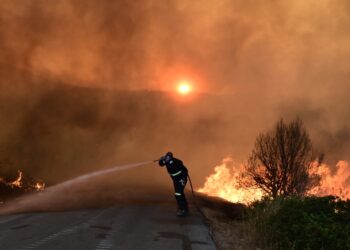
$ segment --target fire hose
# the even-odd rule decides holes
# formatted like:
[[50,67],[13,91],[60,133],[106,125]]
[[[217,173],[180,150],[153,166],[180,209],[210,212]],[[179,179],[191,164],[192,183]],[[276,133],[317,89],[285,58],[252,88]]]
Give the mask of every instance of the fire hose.
[[197,202],[196,201],[196,197],[193,187],[191,179],[189,174],[188,173],[189,184],[190,182],[191,191],[193,199],[193,204],[194,202],[195,208],[196,206],[198,210]]

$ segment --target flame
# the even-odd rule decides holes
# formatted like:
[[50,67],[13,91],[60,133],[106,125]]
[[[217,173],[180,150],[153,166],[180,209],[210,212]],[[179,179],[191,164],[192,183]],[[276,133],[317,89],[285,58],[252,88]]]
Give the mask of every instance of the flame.
[[[254,188],[248,188],[241,185],[241,177],[244,172],[244,167],[242,165],[238,167],[233,164],[232,158],[225,158],[222,162],[222,164],[214,168],[214,173],[207,177],[204,186],[196,191],[204,193],[211,196],[216,196],[232,202],[237,202],[247,204],[249,204],[257,200],[261,200],[264,194],[261,190]],[[339,161],[333,174],[330,166],[326,164],[319,165],[315,163],[315,168],[312,169],[312,174],[316,173],[321,176],[321,180],[320,185],[312,189],[308,193],[308,195],[324,196],[329,195],[339,196],[342,199],[350,199],[350,169],[349,162],[345,161]]]
[[40,191],[45,189],[45,183],[42,181],[38,181],[33,183],[32,181],[23,181],[23,172],[19,170],[18,171],[18,176],[15,180],[11,182],[7,182],[4,178],[0,177],[0,183],[2,183],[12,188],[13,189],[23,189],[23,191],[29,191],[31,190]]
[[207,177],[206,181],[203,188],[198,189],[198,192],[201,192],[211,196],[216,196],[222,198],[231,202],[238,202],[248,204],[254,201],[262,199],[264,193],[260,190],[255,188],[249,188],[243,187],[240,183],[240,177],[243,171],[243,165],[238,166],[238,167],[233,164],[232,158],[228,157],[223,160],[221,165],[215,167],[215,173]]
[[32,186],[36,191],[40,191],[45,189],[45,183],[43,182],[37,182]]
[[21,188],[22,187],[22,183],[23,173],[19,170],[18,169],[18,174],[19,174],[16,180],[8,184],[13,188],[16,187],[18,188]]
[[339,161],[336,165],[335,171],[332,173],[330,166],[326,164],[322,164],[315,172],[321,176],[321,181],[320,185],[310,190],[309,193],[311,195],[321,196],[330,195],[334,195],[339,197],[342,199],[350,199],[350,169],[349,162],[345,161]]

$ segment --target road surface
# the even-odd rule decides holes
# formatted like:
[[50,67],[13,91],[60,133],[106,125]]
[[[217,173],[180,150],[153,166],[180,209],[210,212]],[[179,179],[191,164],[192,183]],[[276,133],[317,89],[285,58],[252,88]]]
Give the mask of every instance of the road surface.
[[0,246],[1,250],[23,249],[62,249],[67,250],[72,249],[76,250],[85,249],[153,249],[171,250],[180,249],[207,250],[216,249],[215,245],[200,213],[192,207],[190,216],[183,218],[176,218],[173,204],[128,204],[126,205],[115,205],[111,207],[94,209],[86,209],[74,211],[25,213],[13,215],[0,216]]

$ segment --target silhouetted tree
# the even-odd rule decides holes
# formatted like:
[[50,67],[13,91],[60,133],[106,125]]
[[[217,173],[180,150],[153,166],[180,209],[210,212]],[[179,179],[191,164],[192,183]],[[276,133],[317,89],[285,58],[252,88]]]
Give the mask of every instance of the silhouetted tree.
[[320,178],[318,175],[310,173],[311,168],[316,166],[313,163],[317,160],[319,165],[323,159],[323,155],[316,160],[313,153],[313,147],[308,133],[304,127],[301,120],[298,118],[286,124],[282,119],[278,121],[273,130],[259,135],[256,140],[254,148],[246,166],[246,172],[253,185],[263,190],[269,196],[273,198],[279,196],[302,195],[312,187],[319,184]]

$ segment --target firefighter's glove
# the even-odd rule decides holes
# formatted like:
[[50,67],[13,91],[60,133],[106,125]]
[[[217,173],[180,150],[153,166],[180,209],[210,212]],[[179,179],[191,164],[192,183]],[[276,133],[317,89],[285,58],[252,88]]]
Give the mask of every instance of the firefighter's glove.
[[159,166],[164,166],[165,164],[165,158],[163,155],[159,160],[158,164],[159,162]]

